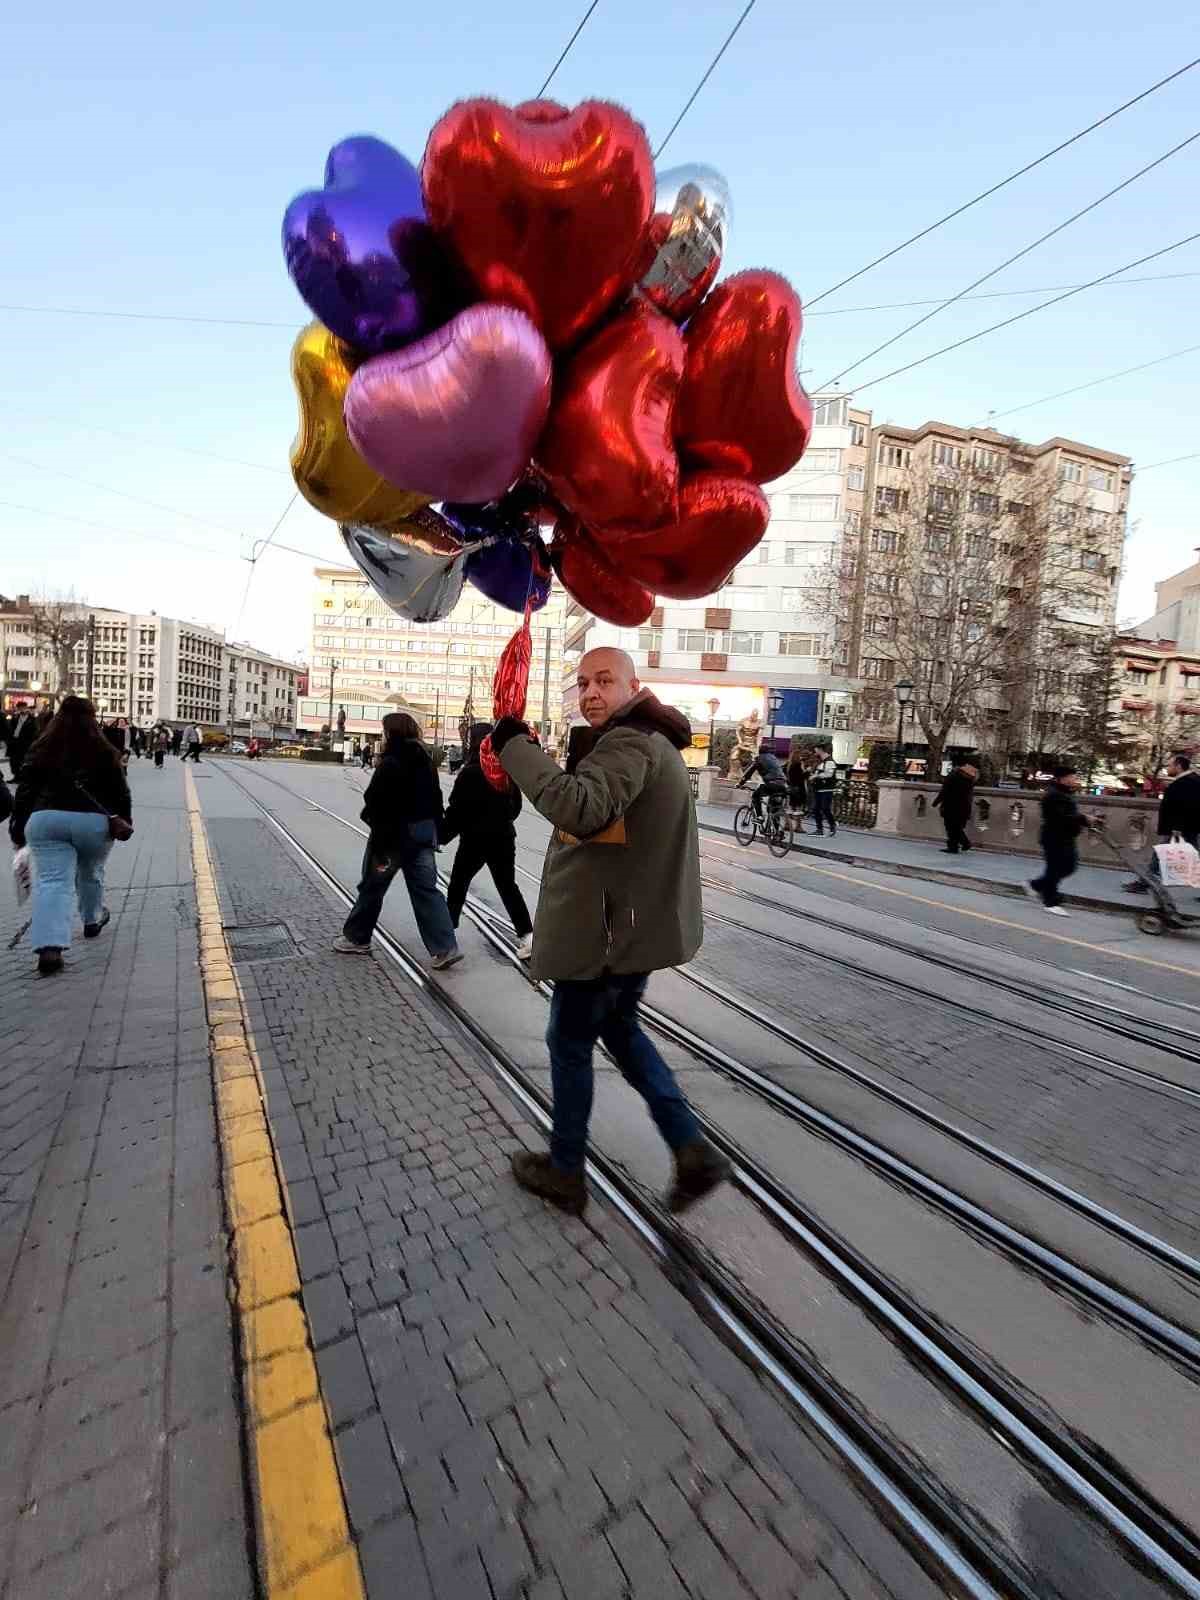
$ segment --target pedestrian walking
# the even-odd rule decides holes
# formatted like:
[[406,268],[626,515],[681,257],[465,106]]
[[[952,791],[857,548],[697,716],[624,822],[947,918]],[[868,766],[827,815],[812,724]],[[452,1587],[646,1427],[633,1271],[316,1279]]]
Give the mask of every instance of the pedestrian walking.
[[122,769],[127,771],[129,763],[132,743],[131,731],[127,720],[123,718],[116,718],[104,726],[102,731],[117,752]]
[[171,745],[171,732],[163,724],[153,728],[150,738],[151,745],[156,770],[162,770],[164,762],[164,757]]
[[403,873],[420,935],[436,969],[446,969],[462,959],[447,904],[438,886],[434,853],[444,809],[438,777],[416,722],[408,713],[390,713],[381,720],[385,738],[384,751],[364,795],[363,817],[370,829],[356,901],[333,948],[344,954],[367,954],[389,888],[397,873]]
[[[1200,848],[1200,774],[1193,770],[1191,758],[1182,752],[1171,756],[1167,766],[1168,782],[1161,795],[1155,831],[1160,842],[1167,842],[1176,834],[1195,848]],[[1121,885],[1126,892],[1137,893],[1148,892],[1145,884],[1135,879]],[[1158,857],[1152,848],[1150,855],[1149,873],[1159,875]]]
[[952,854],[968,851],[973,847],[965,829],[972,813],[974,789],[979,776],[978,769],[964,760],[947,774],[933,803],[934,807],[940,809],[947,842],[943,852]]
[[594,732],[593,744],[571,773],[562,771],[517,719],[501,718],[491,738],[504,770],[555,830],[548,845],[535,921],[531,971],[555,984],[547,1036],[552,1074],[553,1124],[549,1153],[520,1152],[512,1157],[514,1177],[523,1187],[578,1215],[587,1205],[584,1166],[593,1095],[593,1053],[598,1040],[604,1043],[625,1079],[642,1096],[675,1161],[667,1205],[677,1212],[696,1202],[726,1178],[730,1163],[707,1141],[666,1063],[640,1024],[639,1007],[652,971],[688,962],[702,944],[698,832],[688,776],[679,752],[692,742],[688,720],[639,685],[631,658],[622,650],[603,648],[586,653],[576,669],[580,711]]
[[172,752],[176,757],[180,756],[183,744],[184,732],[183,728],[178,728],[173,731],[171,742],[171,748]]
[[184,737],[186,748],[183,760],[191,759],[194,764],[199,764],[203,738],[202,731],[198,725],[193,725],[186,730]]
[[22,765],[29,750],[39,734],[38,719],[32,708],[22,703],[9,723],[8,744],[8,753],[11,771],[14,782],[19,780]]
[[790,755],[785,771],[789,797],[789,805],[793,815],[793,825],[796,833],[804,833],[803,818],[807,808],[809,795],[809,776],[807,759],[803,750],[797,749]]
[[440,831],[441,843],[448,843],[458,836],[459,842],[446,897],[451,920],[457,930],[470,883],[486,864],[517,937],[517,953],[521,960],[531,959],[533,923],[515,877],[516,851],[515,820],[523,806],[520,790],[509,780],[504,791],[497,790],[487,779],[480,764],[480,747],[491,730],[491,723],[481,722],[471,726],[466,762],[458,771]]
[[1070,915],[1062,907],[1061,882],[1076,871],[1078,864],[1077,838],[1087,825],[1075,798],[1082,782],[1073,766],[1059,766],[1054,769],[1052,780],[1043,793],[1040,839],[1045,864],[1043,873],[1026,886],[1026,892],[1033,898],[1039,898],[1048,913],[1062,917]]
[[827,825],[830,836],[836,835],[837,827],[833,814],[833,804],[839,770],[829,748],[819,748],[816,753],[817,763],[813,771],[810,782],[815,830],[818,836],[823,836]]
[[754,759],[746,769],[735,788],[740,789],[746,786],[752,776],[758,776],[760,781],[751,794],[751,801],[755,815],[761,823],[763,819],[763,806],[774,796],[787,797],[788,785],[782,764],[773,751],[767,750],[763,741]]
[[371,770],[373,763],[373,756],[372,747],[370,741],[365,741],[362,748],[361,757],[361,763],[364,770]]
[[23,763],[10,825],[10,836],[18,849],[28,843],[34,866],[30,941],[42,976],[62,970],[64,952],[70,945],[76,899],[87,939],[98,936],[110,918],[103,904],[104,866],[121,818],[128,825],[131,814],[130,792],[116,750],[100,730],[91,701],[72,695],[65,697],[45,733],[34,744]]

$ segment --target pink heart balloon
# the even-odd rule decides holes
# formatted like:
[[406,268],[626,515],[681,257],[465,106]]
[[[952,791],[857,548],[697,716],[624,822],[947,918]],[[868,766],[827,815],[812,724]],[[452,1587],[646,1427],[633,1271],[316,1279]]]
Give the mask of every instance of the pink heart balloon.
[[347,430],[357,452],[388,482],[437,499],[478,504],[501,497],[524,471],[547,416],[551,386],[551,360],[544,340],[527,315],[503,304],[483,303],[468,308],[440,328],[407,347],[375,357],[358,368],[346,391],[344,410]]

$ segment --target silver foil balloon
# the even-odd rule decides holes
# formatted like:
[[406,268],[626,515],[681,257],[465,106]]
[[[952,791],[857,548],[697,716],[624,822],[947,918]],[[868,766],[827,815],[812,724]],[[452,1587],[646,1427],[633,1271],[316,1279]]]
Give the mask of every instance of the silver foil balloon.
[[339,523],[339,531],[350,557],[376,593],[394,612],[416,623],[429,623],[447,618],[459,600],[464,585],[466,557],[475,546],[466,546],[447,521],[433,510],[423,509],[403,521],[379,527],[360,523]]
[[733,208],[727,179],[712,167],[691,164],[672,168],[658,174],[655,209],[650,228],[658,252],[640,284],[641,291],[657,309],[679,323],[694,312],[716,279],[727,244]]

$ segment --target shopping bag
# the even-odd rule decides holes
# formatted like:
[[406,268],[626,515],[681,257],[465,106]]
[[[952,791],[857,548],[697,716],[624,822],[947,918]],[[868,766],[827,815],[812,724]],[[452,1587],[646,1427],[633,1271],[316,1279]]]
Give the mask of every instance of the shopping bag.
[[1200,888],[1200,852],[1175,833],[1170,842],[1157,845],[1154,851],[1163,885],[1167,887],[1179,887]]
[[21,847],[13,856],[12,867],[17,903],[22,905],[30,897],[32,886],[32,870],[30,853],[28,847]]

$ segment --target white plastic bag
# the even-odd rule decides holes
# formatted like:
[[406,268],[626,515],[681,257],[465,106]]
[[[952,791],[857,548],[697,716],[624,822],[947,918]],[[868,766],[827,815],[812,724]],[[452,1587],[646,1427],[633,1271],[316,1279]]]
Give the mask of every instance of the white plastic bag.
[[12,867],[17,903],[22,905],[30,897],[32,886],[32,869],[30,852],[27,847],[21,847],[13,856]]
[[1169,843],[1157,845],[1154,851],[1163,884],[1167,887],[1181,887],[1200,888],[1200,853],[1192,846],[1175,834]]

